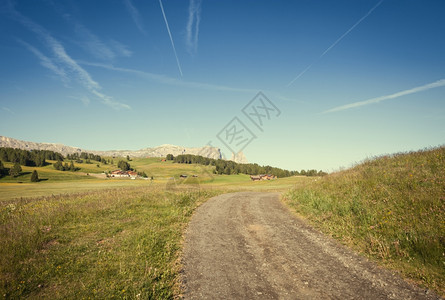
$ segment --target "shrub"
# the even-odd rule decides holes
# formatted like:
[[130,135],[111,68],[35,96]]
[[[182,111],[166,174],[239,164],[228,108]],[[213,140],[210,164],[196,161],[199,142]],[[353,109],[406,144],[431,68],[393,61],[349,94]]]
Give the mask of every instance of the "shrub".
[[35,169],[32,173],[31,178],[31,182],[39,182],[38,174],[36,170]]

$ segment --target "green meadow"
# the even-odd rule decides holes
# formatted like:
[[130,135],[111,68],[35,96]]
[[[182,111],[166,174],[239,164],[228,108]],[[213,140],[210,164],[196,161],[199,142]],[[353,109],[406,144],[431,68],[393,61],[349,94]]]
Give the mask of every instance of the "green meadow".
[[[73,172],[56,170],[50,165],[43,167],[22,167],[22,174],[15,178],[5,176],[0,179],[0,294],[5,298],[77,298],[172,299],[180,294],[178,283],[182,236],[195,208],[211,197],[223,193],[237,191],[271,191],[281,193],[283,202],[295,213],[306,219],[319,229],[380,264],[400,272],[404,276],[443,295],[445,290],[445,147],[416,152],[392,155],[369,160],[352,168],[323,177],[296,176],[267,181],[252,182],[248,175],[214,175],[214,167],[194,164],[177,164],[157,158],[136,158],[129,162],[137,171],[146,173],[149,179],[108,179],[102,174],[117,169],[116,164],[75,164],[79,171]],[[29,180],[33,170],[37,170],[41,181],[33,183]],[[182,180],[179,175],[188,175]],[[7,169],[12,165],[5,162]]]
[[445,291],[445,147],[428,150],[385,156],[366,161],[350,169],[321,178],[302,182],[283,196],[284,202],[294,211],[308,219],[313,225],[350,247],[387,267],[399,271],[402,275],[415,281],[444,295]]
[[0,250],[0,292],[4,298],[52,298],[63,299],[94,298],[169,299],[178,293],[175,284],[178,272],[177,260],[181,245],[182,233],[195,207],[210,197],[218,194],[219,191],[167,192],[160,187],[146,187],[120,188],[74,195],[49,196],[34,199],[17,201],[2,207],[0,218],[0,239],[2,243]]

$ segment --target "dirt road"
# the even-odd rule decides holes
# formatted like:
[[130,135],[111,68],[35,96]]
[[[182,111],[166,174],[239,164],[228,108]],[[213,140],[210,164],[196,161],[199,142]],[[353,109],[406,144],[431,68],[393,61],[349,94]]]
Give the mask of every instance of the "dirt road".
[[410,285],[399,278],[352,253],[336,242],[319,233],[291,214],[280,202],[278,194],[266,193],[231,193],[212,198],[198,209],[193,217],[185,236],[182,280],[185,299],[438,299],[431,293]]

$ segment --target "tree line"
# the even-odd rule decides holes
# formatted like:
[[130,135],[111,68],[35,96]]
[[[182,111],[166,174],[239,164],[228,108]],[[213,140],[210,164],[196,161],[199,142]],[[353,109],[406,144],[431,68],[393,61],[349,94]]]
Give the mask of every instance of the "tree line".
[[63,163],[61,162],[63,161],[58,160],[57,162],[53,164],[53,166],[56,170],[63,171],[74,171],[72,172],[79,170],[79,168],[76,168],[72,160],[69,165],[67,162]]
[[25,166],[34,166],[39,167],[47,165],[46,160],[63,160],[64,158],[62,154],[53,151],[47,150],[30,150],[32,151],[27,150],[10,148],[0,148],[0,161],[15,163]]
[[85,163],[91,163],[91,160],[93,160],[101,163],[104,164],[110,163],[110,160],[107,161],[106,159],[101,157],[100,155],[96,155],[92,153],[85,152],[81,152],[80,154],[76,152],[76,153],[71,154],[67,154],[66,159],[74,161],[78,163],[83,163],[85,159]]
[[234,174],[245,174],[249,175],[272,174],[280,178],[297,175],[314,176],[323,176],[327,174],[321,170],[320,171],[314,170],[301,170],[301,172],[295,171],[291,171],[267,165],[268,166],[261,166],[255,163],[242,164],[231,161],[219,159],[214,159],[197,155],[185,154],[174,157],[172,154],[168,154],[166,158],[173,161],[174,163],[197,164],[215,166],[215,174],[225,174],[229,175]]
[[13,166],[10,168],[9,169],[4,166],[1,160],[0,162],[0,178],[4,176],[9,174],[10,176],[15,177],[19,176],[22,171],[22,169],[19,163],[17,162],[15,162]]

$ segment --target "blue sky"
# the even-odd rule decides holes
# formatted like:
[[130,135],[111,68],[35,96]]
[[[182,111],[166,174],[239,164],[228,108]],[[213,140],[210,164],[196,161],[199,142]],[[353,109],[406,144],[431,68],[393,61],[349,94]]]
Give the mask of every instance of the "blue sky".
[[[242,149],[249,161],[297,170],[312,168],[333,171],[372,156],[441,145],[445,142],[445,2],[412,0],[300,1],[194,1],[165,0],[25,1],[1,0],[0,8],[0,135],[31,141],[61,143],[93,150],[137,149],[165,144],[192,146],[214,145],[221,148],[225,155]],[[238,130],[253,137],[248,145],[235,145],[224,139],[235,117],[243,124]],[[263,106],[252,100],[261,90]],[[241,111],[246,105],[256,116]],[[264,120],[259,128],[254,121]]]

